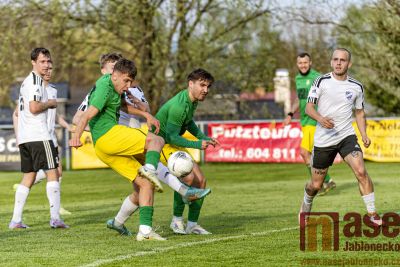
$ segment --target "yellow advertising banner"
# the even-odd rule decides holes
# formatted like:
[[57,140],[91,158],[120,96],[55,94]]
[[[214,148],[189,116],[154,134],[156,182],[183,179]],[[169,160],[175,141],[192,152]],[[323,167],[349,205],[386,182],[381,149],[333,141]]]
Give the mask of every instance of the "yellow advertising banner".
[[400,119],[383,119],[381,120],[367,120],[367,135],[371,140],[371,144],[369,148],[365,148],[362,143],[362,139],[355,122],[353,123],[353,127],[355,128],[359,143],[363,150],[365,159],[378,162],[400,162]]
[[[92,138],[90,132],[84,132],[81,137],[81,141],[83,146],[78,149],[72,148],[71,151],[72,157],[71,161],[71,165],[72,169],[81,169],[104,168],[108,168],[108,166],[101,161],[101,160],[97,158],[94,148]],[[201,158],[200,150],[196,149],[189,148],[187,149],[193,158],[196,162],[200,162]],[[190,140],[196,140],[196,138],[187,132],[182,136]],[[147,133],[148,129],[146,124],[142,124],[141,130]]]
[[71,161],[71,165],[72,169],[82,169],[105,168],[109,167],[105,164],[96,156],[91,135],[91,133],[84,131],[80,139],[83,145],[77,149],[71,147],[71,154],[72,158]]

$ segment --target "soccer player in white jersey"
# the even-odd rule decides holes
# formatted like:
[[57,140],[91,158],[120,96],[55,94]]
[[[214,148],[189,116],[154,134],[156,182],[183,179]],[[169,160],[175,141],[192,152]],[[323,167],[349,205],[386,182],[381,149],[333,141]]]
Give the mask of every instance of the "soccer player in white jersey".
[[47,178],[48,179],[46,189],[50,207],[50,226],[53,228],[69,228],[61,219],[59,214],[60,204],[60,188],[57,169],[59,162],[56,151],[47,126],[47,113],[48,109],[56,109],[57,103],[55,99],[49,99],[42,79],[47,72],[51,63],[51,56],[49,51],[45,48],[34,48],[31,53],[31,61],[33,69],[21,85],[18,104],[19,111],[18,120],[18,139],[21,159],[21,170],[23,173],[23,178],[15,193],[15,202],[13,216],[9,225],[9,229],[25,228],[29,228],[22,220],[23,209],[30,190],[34,182],[37,172],[41,169],[46,170]]
[[[374,185],[364,165],[363,154],[352,126],[352,110],[355,106],[355,117],[358,129],[359,129],[364,147],[368,148],[371,142],[366,133],[366,122],[364,108],[364,90],[362,84],[348,75],[348,70],[351,66],[351,52],[344,48],[338,48],[333,51],[331,62],[332,72],[319,77],[314,82],[309,93],[306,109],[307,114],[318,122],[314,138],[314,146],[312,156],[312,177],[305,187],[304,197],[299,214],[310,212],[313,199],[320,189],[328,169],[332,164],[338,152],[350,167],[357,178],[361,195],[367,210],[367,215],[374,226],[382,226],[382,221],[376,212],[375,206]],[[318,111],[314,108],[318,104]]]
[[[127,104],[132,106],[136,108],[139,112],[141,111],[144,113],[148,113],[150,112],[150,108],[143,91],[139,86],[134,86],[130,88],[129,88],[126,94],[125,95],[125,101]],[[136,128],[141,128],[140,117],[144,117],[142,116],[130,114],[122,110],[120,110],[119,124],[129,126],[127,127]]]
[[[56,150],[57,156],[60,160],[59,154],[57,137],[55,132],[56,120],[57,118],[60,125],[70,131],[70,125],[62,117],[58,115],[55,108],[53,109],[47,109],[47,124],[50,135]],[[51,80],[52,72],[53,67],[51,62],[48,69],[48,70],[43,77],[43,81],[49,101],[51,99],[57,100],[57,89],[52,85],[48,82]],[[33,185],[39,183],[46,178],[46,172],[42,169],[37,172],[35,180]],[[16,136],[18,136],[18,105],[13,114],[14,129]],[[59,182],[61,185],[62,177],[62,164],[59,164],[57,169],[59,177]],[[60,215],[71,215],[71,212],[65,209],[64,209],[61,204],[60,209]],[[14,184],[14,192],[18,188],[19,184]]]

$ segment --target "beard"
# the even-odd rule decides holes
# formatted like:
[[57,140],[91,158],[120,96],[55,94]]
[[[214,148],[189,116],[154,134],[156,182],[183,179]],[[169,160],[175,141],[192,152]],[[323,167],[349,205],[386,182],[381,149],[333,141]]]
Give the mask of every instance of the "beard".
[[349,69],[346,68],[340,71],[338,71],[334,70],[334,74],[338,76],[345,76],[343,75],[347,74],[347,70]]
[[306,72],[302,72],[300,69],[299,72],[302,76],[305,76],[309,74],[311,69],[310,67],[309,70],[308,68]]

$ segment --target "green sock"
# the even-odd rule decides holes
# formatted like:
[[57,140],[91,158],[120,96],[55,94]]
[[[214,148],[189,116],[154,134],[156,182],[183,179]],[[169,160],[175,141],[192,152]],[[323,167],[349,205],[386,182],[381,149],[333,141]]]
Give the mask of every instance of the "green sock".
[[174,216],[178,217],[182,217],[184,212],[185,204],[182,199],[182,196],[178,193],[175,190],[174,195],[173,213]]
[[331,178],[329,174],[327,173],[324,179],[324,183],[328,183],[329,182]]
[[159,161],[160,161],[160,153],[156,151],[147,151],[146,155],[145,164],[149,164],[153,165],[155,169],[157,169]]
[[139,221],[140,225],[146,225],[152,227],[152,222],[153,210],[154,212],[153,206],[142,206],[140,207],[139,216]]
[[204,199],[205,198],[203,198],[192,202],[189,206],[188,221],[195,222],[197,222],[200,214],[201,209]]

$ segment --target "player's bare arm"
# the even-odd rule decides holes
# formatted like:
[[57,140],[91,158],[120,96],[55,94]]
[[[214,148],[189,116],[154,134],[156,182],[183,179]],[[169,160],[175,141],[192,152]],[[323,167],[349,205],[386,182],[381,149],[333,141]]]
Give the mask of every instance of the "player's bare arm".
[[57,107],[57,104],[56,99],[51,99],[46,102],[32,101],[29,102],[29,109],[32,114],[37,114],[45,111],[48,109],[52,109]]
[[57,121],[59,125],[71,132],[73,132],[73,130],[71,126],[63,117],[63,116],[57,114]]
[[71,147],[75,147],[77,148],[83,145],[80,141],[80,138],[90,119],[91,119],[95,116],[96,116],[99,111],[98,109],[93,106],[89,106],[89,107],[82,115],[77,125],[74,133],[72,134],[72,138],[70,139],[69,144]]
[[355,117],[358,129],[359,129],[362,139],[364,145],[367,149],[370,146],[371,142],[371,141],[368,137],[366,131],[366,120],[365,111],[362,109],[356,109],[355,112]]
[[308,115],[315,120],[319,122],[321,126],[328,129],[332,129],[334,126],[334,122],[332,118],[325,117],[321,116],[315,108],[315,104],[310,102],[306,104],[306,114]]
[[299,109],[299,100],[297,97],[294,101],[293,105],[292,105],[290,113],[288,113],[288,114],[284,121],[283,120],[284,125],[288,125],[291,121],[293,116],[293,113],[296,113]]
[[74,125],[78,125],[78,124],[80,120],[82,115],[83,115],[84,111],[80,110],[77,110],[74,116],[73,117],[72,122]]
[[[13,113],[13,125],[15,136],[18,137],[18,105],[17,105]],[[17,146],[18,144],[18,139],[17,141]]]
[[126,90],[126,95],[130,101],[134,104],[136,108],[142,111],[149,112],[150,112],[150,108],[148,103],[142,101],[136,97],[128,90],[127,92]]
[[160,125],[159,121],[153,116],[148,112],[146,111],[141,110],[130,105],[125,102],[123,103],[122,101],[121,105],[121,109],[125,112],[132,115],[137,115],[142,117],[146,119],[146,122],[149,129],[152,129],[154,125],[155,128],[154,133],[157,134],[159,133]]
[[[80,120],[82,116],[85,111],[79,110],[78,109],[73,117],[72,122],[73,125],[78,125]],[[88,125],[87,125],[84,130],[85,131],[90,131],[90,129]],[[72,130],[71,131],[72,133]]]

